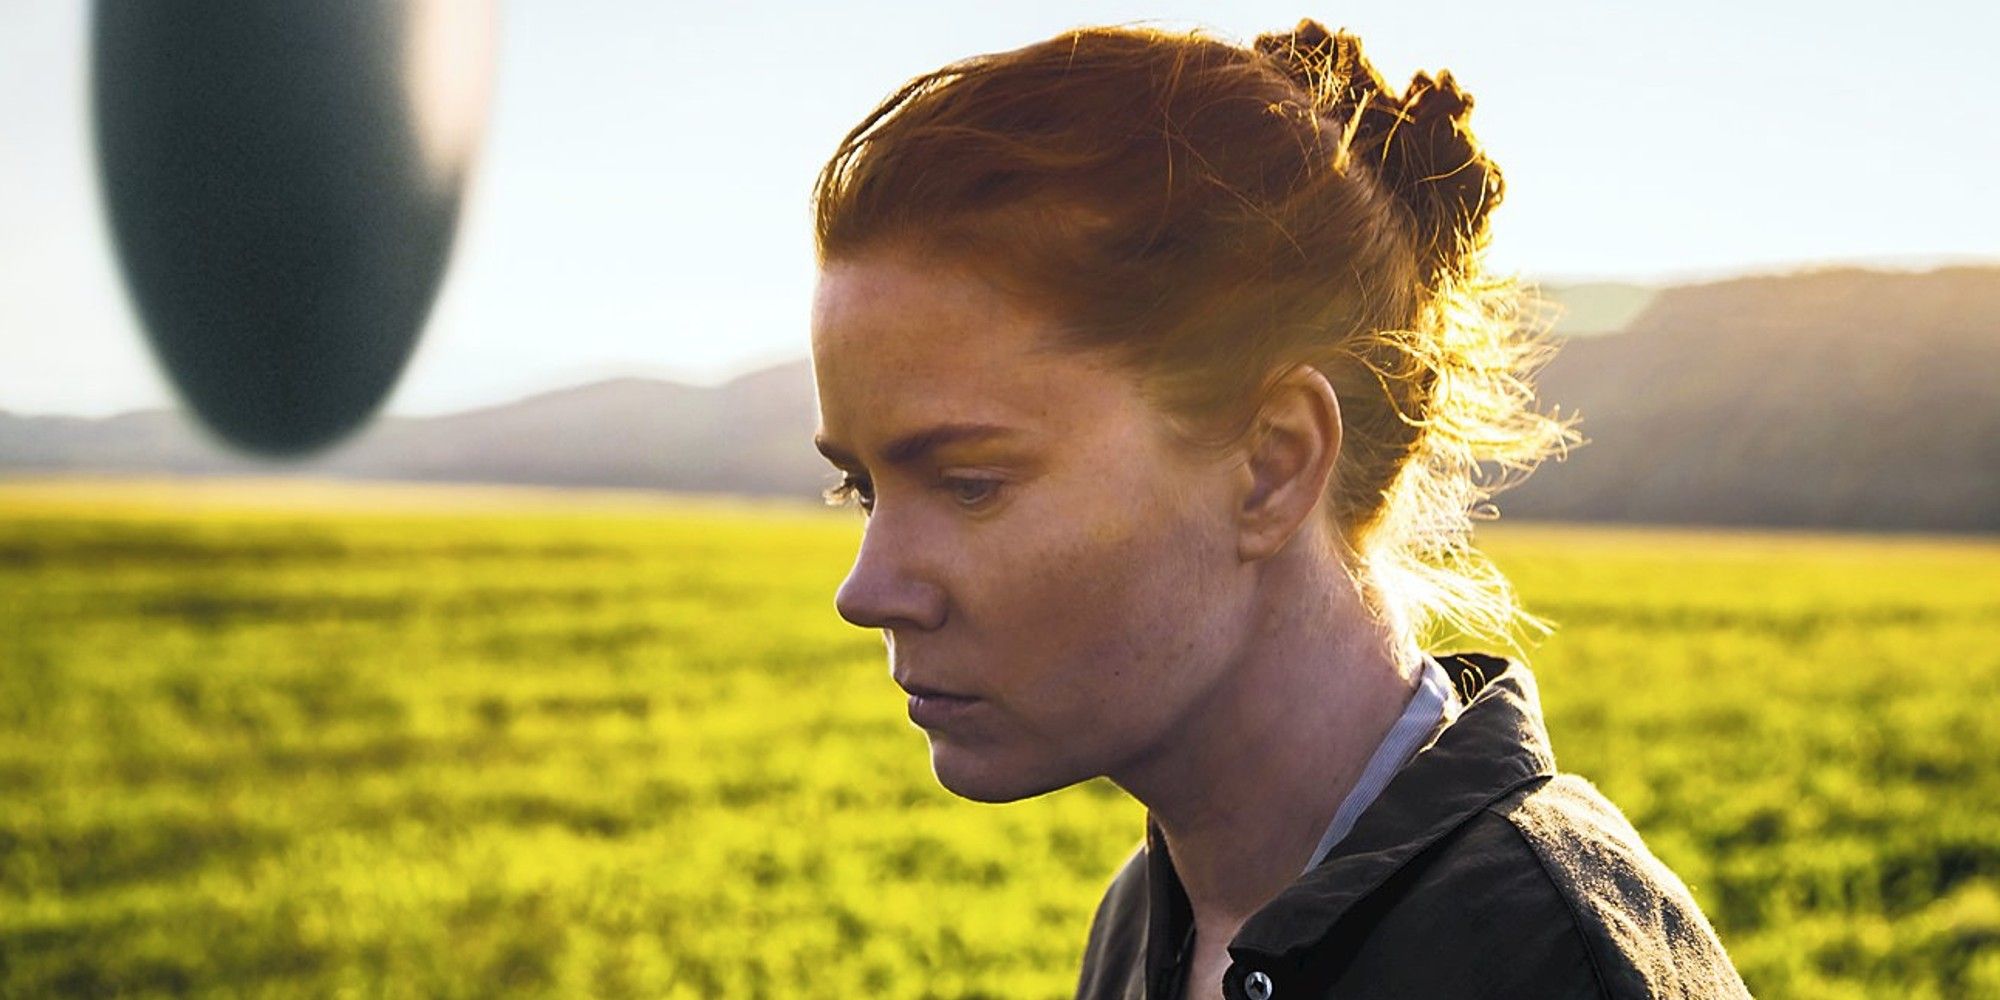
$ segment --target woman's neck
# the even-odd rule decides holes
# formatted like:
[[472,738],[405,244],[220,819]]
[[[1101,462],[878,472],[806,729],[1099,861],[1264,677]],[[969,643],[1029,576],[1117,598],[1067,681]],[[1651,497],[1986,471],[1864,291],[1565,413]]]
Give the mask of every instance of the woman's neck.
[[1298,558],[1289,565],[1262,566],[1258,620],[1251,622],[1226,678],[1155,749],[1109,777],[1145,805],[1166,838],[1173,865],[1193,907],[1198,935],[1226,937],[1301,873],[1345,796],[1413,694],[1418,679],[1397,654],[1396,639],[1365,609],[1353,579],[1337,566]]

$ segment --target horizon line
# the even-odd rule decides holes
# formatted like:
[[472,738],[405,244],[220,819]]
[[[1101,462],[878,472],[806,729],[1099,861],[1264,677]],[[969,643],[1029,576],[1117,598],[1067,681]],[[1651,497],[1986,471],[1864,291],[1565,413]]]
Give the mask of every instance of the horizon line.
[[[1939,253],[1820,259],[1805,261],[1777,261],[1721,267],[1687,268],[1646,275],[1569,273],[1519,277],[1525,283],[1545,290],[1591,285],[1615,285],[1659,289],[1750,278],[1788,277],[1827,271],[1857,270],[1914,275],[1967,267],[2000,269],[2000,254]],[[804,351],[783,356],[768,352],[725,368],[720,375],[700,375],[655,362],[593,362],[580,364],[525,385],[485,399],[433,407],[399,407],[389,403],[371,419],[432,419],[506,407],[539,397],[619,381],[652,382],[706,390],[720,389],[737,380],[809,359]],[[152,413],[186,410],[178,398],[163,402],[100,412],[17,410],[0,402],[0,416],[43,419],[111,420]]]

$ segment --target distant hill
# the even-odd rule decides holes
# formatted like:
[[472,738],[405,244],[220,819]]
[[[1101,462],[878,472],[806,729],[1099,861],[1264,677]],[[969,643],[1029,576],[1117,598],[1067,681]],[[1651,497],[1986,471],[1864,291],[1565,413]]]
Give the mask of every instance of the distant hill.
[[1584,336],[1619,332],[1629,326],[1663,290],[1653,285],[1613,282],[1589,282],[1561,285],[1551,285],[1540,288],[1540,294],[1555,307],[1550,328],[1553,333],[1565,336]]
[[[1506,518],[2000,532],[2000,267],[1957,267],[1916,274],[1845,269],[1651,289],[1617,284],[1550,290],[1570,306],[1572,336],[1541,377],[1542,395],[1565,412],[1581,412],[1588,444],[1499,498]],[[606,486],[813,498],[831,479],[810,443],[817,411],[810,369],[802,359],[707,389],[654,380],[615,379],[438,418],[387,418],[338,448],[310,459],[273,466],[223,450],[179,412],[149,411],[102,419],[0,415],[0,472],[57,471],[302,474],[356,478]]]
[[221,446],[181,411],[150,410],[99,420],[0,414],[0,471],[152,472],[331,476],[345,478],[621,487],[757,495],[788,494],[810,497],[826,484],[825,464],[809,443],[817,418],[810,366],[801,361],[753,373],[712,389],[650,379],[616,379],[538,395],[509,404],[435,417],[381,419],[352,439],[316,456],[277,463],[245,457]]
[[1581,430],[1590,441],[1564,463],[1548,465],[1498,501],[1503,514],[1522,517],[1653,522],[1990,531],[2000,530],[2000,268],[1964,267],[1912,274],[1845,269],[1666,288],[1617,336],[1570,339],[1540,377],[1543,398],[1582,415]]

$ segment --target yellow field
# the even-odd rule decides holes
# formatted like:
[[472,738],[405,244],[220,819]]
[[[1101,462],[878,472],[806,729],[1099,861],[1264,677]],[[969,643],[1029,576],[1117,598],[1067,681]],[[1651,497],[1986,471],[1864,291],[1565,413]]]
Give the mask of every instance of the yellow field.
[[[969,804],[939,789],[883,663],[881,639],[839,621],[831,602],[859,535],[854,515],[793,506],[487,489],[0,482],[0,996],[272,996],[1067,997],[1092,906],[1140,832],[1141,810],[1103,781],[1008,807]],[[1561,765],[1596,781],[1691,886],[1759,997],[2000,997],[2000,543],[1966,540],[1521,527],[1489,530],[1487,541],[1538,611],[1562,626],[1534,659]]]

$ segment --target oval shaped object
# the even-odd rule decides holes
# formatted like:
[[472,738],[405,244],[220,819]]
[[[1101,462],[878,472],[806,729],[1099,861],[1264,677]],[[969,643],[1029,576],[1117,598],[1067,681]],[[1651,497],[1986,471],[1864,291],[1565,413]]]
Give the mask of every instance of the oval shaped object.
[[100,174],[110,227],[126,283],[154,351],[182,397],[215,433],[245,450],[270,455],[300,454],[325,446],[363,425],[387,396],[412,352],[445,273],[466,182],[483,130],[493,71],[496,20],[488,0],[339,0],[322,3],[272,3],[267,0],[97,0],[93,14],[91,80]]

